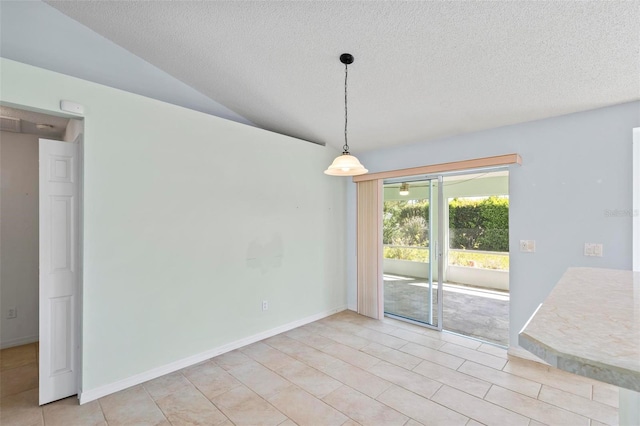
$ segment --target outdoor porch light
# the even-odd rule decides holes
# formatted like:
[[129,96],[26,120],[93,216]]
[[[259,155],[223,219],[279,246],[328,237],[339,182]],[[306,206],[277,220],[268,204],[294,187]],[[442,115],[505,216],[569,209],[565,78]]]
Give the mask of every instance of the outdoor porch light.
[[399,190],[399,195],[404,196],[409,195],[409,184],[405,182],[406,183],[402,183]]
[[344,131],[345,141],[342,154],[336,158],[324,173],[333,176],[354,176],[364,174],[368,172],[355,156],[351,155],[349,151],[349,146],[347,140],[347,87],[348,65],[354,62],[354,58],[351,54],[345,53],[340,56],[340,60],[345,66],[345,126]]

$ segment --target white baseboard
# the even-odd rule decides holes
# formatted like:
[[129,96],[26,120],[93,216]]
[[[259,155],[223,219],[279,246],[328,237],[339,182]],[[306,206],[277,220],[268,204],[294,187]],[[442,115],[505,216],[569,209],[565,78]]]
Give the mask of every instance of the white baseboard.
[[81,405],[119,391],[145,382],[173,372],[196,364],[222,354],[259,341],[307,324],[345,310],[347,306],[343,306],[326,311],[298,320],[283,325],[221,346],[147,371],[127,378],[122,380],[95,388],[80,392],[79,400]]
[[33,343],[39,341],[39,335],[34,335],[32,336],[23,337],[6,340],[0,342],[0,349],[3,349],[23,345]]
[[355,304],[351,305],[349,305],[348,304],[347,309],[352,311],[357,312],[357,305]]

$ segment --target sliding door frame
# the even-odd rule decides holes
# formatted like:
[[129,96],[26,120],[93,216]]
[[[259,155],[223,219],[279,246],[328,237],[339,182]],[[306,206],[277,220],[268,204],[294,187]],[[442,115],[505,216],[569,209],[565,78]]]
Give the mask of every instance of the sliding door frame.
[[[440,211],[443,200],[443,180],[441,176],[420,177],[417,179],[412,175],[411,179],[406,179],[405,182],[426,182],[429,186],[429,232],[428,293],[428,319],[426,322],[422,320],[401,315],[397,313],[389,312],[382,310],[384,315],[390,317],[440,331],[442,330],[443,312],[442,297],[443,299],[443,273],[441,272],[443,267],[443,247],[444,233],[443,229],[444,221],[442,212]],[[437,180],[438,198],[438,221],[437,225],[438,229],[436,239],[433,239],[433,228],[434,184]],[[434,324],[433,305],[433,269],[434,261],[438,263],[437,297],[436,316],[437,320]],[[384,278],[378,285],[380,292],[380,297],[384,305]],[[391,183],[389,180],[383,180],[383,185],[396,182],[394,178]],[[380,264],[384,262],[384,258],[380,258]]]
[[[361,175],[352,177],[354,183],[373,181],[377,181],[376,185],[381,189],[385,179],[405,178],[421,176],[424,180],[438,178],[438,197],[440,213],[438,219],[438,241],[436,250],[438,258],[438,322],[436,327],[416,321],[411,321],[427,327],[441,331],[443,319],[442,306],[444,263],[443,249],[444,243],[444,216],[441,212],[444,208],[443,181],[443,175],[462,174],[470,173],[476,170],[483,171],[494,169],[504,169],[513,164],[522,165],[521,155],[513,153],[504,155],[430,165]],[[367,289],[378,295],[377,305],[377,312],[384,313],[383,293],[384,283],[382,273],[378,273],[377,283],[370,281],[366,285],[377,285],[376,289]],[[382,227],[380,222],[380,226],[376,226],[375,230],[367,229],[367,232],[375,232],[377,244],[376,251],[380,255],[377,264],[382,266]],[[357,270],[361,271],[362,263],[370,260],[357,257]],[[358,226],[356,240],[360,241],[363,236],[359,234],[365,231]],[[360,306],[361,300],[358,294],[358,312],[361,313],[365,308]],[[360,293],[362,278],[358,275],[358,293]],[[358,201],[356,209],[361,209],[366,206],[360,206]],[[376,200],[377,204],[382,200]]]
[[[433,270],[434,252],[432,243],[433,217],[433,210],[432,206],[434,205],[433,200],[433,181],[432,179],[428,181],[429,183],[429,266],[428,270],[429,284],[429,290],[430,294],[429,301],[429,324],[433,324],[433,299],[432,295],[433,275]],[[439,295],[437,300],[440,300]],[[439,320],[438,322],[435,324],[439,324]],[[383,295],[384,298],[384,292]]]
[[444,192],[443,177],[441,174],[437,176],[438,184],[438,235],[436,243],[436,250],[438,262],[438,288],[437,292],[438,304],[438,320],[436,329],[441,332],[443,328],[443,287],[445,270],[444,269],[444,255],[443,257],[444,249]]

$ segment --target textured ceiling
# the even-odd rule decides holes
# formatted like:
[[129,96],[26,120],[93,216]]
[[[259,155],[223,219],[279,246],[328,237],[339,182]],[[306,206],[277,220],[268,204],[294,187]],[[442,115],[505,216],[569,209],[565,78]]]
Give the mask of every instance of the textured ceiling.
[[28,64],[160,100],[246,124],[253,124],[244,118],[147,62],[41,1],[14,1],[0,0],[0,55],[5,58]]
[[349,74],[349,141],[354,152],[426,140],[579,111],[640,99],[640,5],[639,1],[613,2],[540,2],[278,2],[148,2],[55,2],[48,3],[76,20],[265,129],[336,147],[342,146],[343,104],[343,68],[337,57],[347,51],[356,57]]

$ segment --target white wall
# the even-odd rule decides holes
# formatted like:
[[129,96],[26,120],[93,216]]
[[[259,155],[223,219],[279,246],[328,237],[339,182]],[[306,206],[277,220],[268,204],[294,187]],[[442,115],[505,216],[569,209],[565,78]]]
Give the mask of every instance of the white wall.
[[[57,113],[61,98],[78,102],[85,106],[84,135],[84,223],[83,386],[83,392],[108,388],[110,384],[265,331],[346,305],[345,260],[345,180],[322,174],[338,151],[49,71],[1,59],[2,103]],[[261,300],[269,300],[269,311],[261,312]]]
[[[0,347],[8,347],[38,341],[38,136],[0,131],[0,316]],[[13,319],[6,319],[9,308],[17,308],[17,317]]]
[[[615,106],[412,145],[357,154],[363,164],[372,172],[397,169],[518,152],[523,158],[523,165],[511,167],[509,184],[510,200],[510,336],[511,342],[517,342],[517,334],[538,305],[546,297],[565,270],[572,266],[589,266],[620,269],[631,269],[631,216],[606,214],[613,210],[631,211],[632,185],[632,128],[640,126],[640,101]],[[356,299],[355,256],[355,184],[350,184],[348,190],[348,299],[350,307],[354,307]],[[604,256],[600,258],[583,256],[584,242],[604,243]],[[536,239],[536,253],[520,253],[518,247],[519,239]],[[606,297],[606,283],[603,283],[603,297]]]

